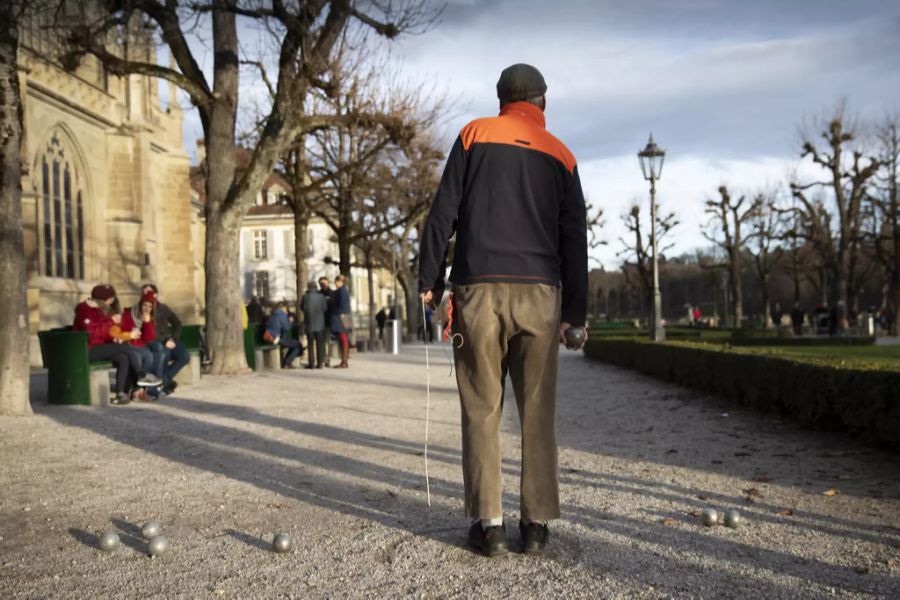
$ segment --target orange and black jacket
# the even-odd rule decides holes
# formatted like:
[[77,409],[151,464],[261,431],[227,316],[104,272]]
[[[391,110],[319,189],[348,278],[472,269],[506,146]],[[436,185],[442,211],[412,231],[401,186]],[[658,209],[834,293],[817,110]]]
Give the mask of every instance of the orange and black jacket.
[[488,282],[538,283],[562,287],[562,321],[583,326],[586,317],[587,262],[586,208],[575,159],[569,150],[545,129],[544,115],[540,108],[525,102],[505,104],[498,117],[474,120],[463,128],[451,151],[425,227],[421,245],[418,287],[420,292],[443,288],[446,256],[449,240],[455,231],[457,235],[450,281],[460,286]]

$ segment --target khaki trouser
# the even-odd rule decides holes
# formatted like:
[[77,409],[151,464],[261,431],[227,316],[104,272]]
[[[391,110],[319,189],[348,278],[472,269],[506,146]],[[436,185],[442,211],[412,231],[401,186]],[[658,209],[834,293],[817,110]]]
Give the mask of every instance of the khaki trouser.
[[462,345],[456,340],[454,353],[462,416],[462,450],[466,514],[473,518],[489,519],[502,517],[501,497],[502,489],[500,443],[500,426],[505,378],[509,373],[516,399],[522,434],[520,501],[521,515],[524,520],[543,521],[559,517],[557,451],[555,435],[555,409],[561,296],[558,288],[541,284],[484,283],[454,287],[454,313],[453,332],[462,334]]

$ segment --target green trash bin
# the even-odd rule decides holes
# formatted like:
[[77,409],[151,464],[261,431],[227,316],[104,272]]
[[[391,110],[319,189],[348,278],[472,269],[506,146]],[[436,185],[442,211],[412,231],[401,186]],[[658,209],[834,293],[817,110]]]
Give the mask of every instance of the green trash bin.
[[92,370],[101,370],[108,371],[113,365],[107,361],[90,363],[88,357],[88,333],[83,331],[53,330],[38,332],[44,366],[48,371],[48,402],[52,404],[91,405],[90,381]]

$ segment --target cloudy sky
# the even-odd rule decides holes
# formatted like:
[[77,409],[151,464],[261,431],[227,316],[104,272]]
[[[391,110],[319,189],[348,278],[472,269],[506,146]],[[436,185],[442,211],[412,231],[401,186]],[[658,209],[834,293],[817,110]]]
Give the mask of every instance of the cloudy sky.
[[607,223],[602,235],[610,244],[594,253],[597,261],[609,268],[617,267],[622,214],[634,201],[648,203],[648,186],[641,175],[636,156],[650,132],[668,152],[657,195],[665,210],[674,210],[682,222],[675,237],[675,253],[705,245],[698,231],[704,219],[703,203],[722,182],[743,191],[781,182],[798,165],[798,128],[803,122],[830,111],[843,97],[856,115],[873,119],[900,109],[900,3],[896,0],[557,0],[449,0],[438,24],[430,32],[393,43],[391,52],[410,79],[433,81],[463,99],[447,130],[447,150],[456,131],[473,118],[497,113],[495,84],[502,68],[520,61],[540,68],[548,84],[547,127],[570,147],[578,159],[583,185],[589,201],[604,208]]

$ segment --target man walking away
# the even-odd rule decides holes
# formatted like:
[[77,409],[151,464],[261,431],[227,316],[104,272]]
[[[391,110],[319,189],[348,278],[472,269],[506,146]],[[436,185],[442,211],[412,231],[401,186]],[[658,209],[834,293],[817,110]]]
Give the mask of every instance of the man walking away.
[[330,333],[332,296],[333,292],[330,288],[330,283],[328,277],[320,277],[318,281],[320,292],[326,299],[326,310],[325,314],[326,330],[325,355],[325,367],[331,367],[331,359],[332,337]]
[[[327,298],[318,290],[315,282],[309,282],[308,289],[301,301],[301,309],[304,314],[304,324],[306,328],[308,360],[307,368],[322,368],[325,361],[325,345],[326,329],[325,315],[327,308]],[[313,356],[315,348],[315,365]]]
[[463,128],[452,149],[426,223],[421,246],[418,287],[422,301],[428,305],[442,298],[446,254],[450,236],[456,232],[456,246],[450,280],[453,284],[454,334],[461,334],[464,343],[453,346],[462,413],[462,449],[466,512],[474,520],[469,531],[469,544],[488,557],[507,553],[507,544],[501,504],[500,424],[505,376],[510,373],[522,430],[520,534],[524,553],[541,553],[549,540],[548,520],[560,517],[555,417],[558,345],[564,341],[563,332],[570,327],[584,328],[586,313],[587,273],[586,209],[575,159],[566,147],[545,129],[546,85],[540,72],[530,65],[517,64],[503,70],[497,85],[501,115],[473,121]]

